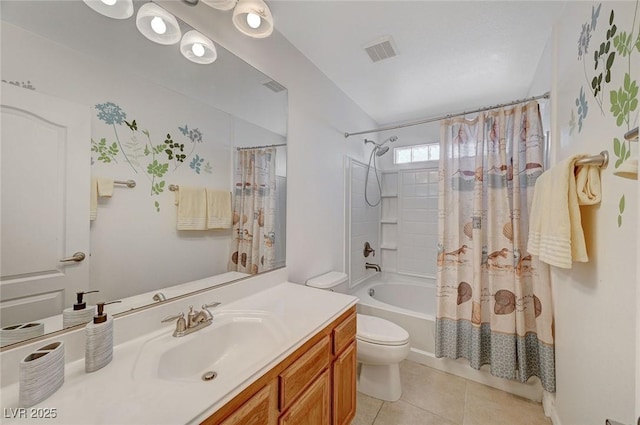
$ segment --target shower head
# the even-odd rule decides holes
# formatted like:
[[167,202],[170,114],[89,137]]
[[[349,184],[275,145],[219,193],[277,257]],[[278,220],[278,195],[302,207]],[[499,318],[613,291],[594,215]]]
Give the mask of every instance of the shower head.
[[383,146],[387,143],[390,142],[394,142],[399,138],[396,136],[392,136],[388,138],[385,141],[380,144],[377,143],[371,140],[365,139],[364,140],[364,144],[370,143],[374,144],[374,148],[372,152],[373,155],[374,150],[376,155],[376,156],[380,157],[389,151],[389,146]]
[[386,153],[389,149],[389,146],[379,146],[375,148],[377,149],[376,156],[380,157]]

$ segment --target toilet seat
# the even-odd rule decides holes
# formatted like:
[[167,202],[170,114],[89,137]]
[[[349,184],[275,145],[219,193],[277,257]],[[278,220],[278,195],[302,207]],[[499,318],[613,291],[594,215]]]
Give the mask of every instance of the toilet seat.
[[407,331],[401,327],[387,320],[377,317],[360,314],[357,314],[357,333],[356,338],[360,340],[373,344],[392,346],[398,346],[408,344],[409,340],[409,335]]

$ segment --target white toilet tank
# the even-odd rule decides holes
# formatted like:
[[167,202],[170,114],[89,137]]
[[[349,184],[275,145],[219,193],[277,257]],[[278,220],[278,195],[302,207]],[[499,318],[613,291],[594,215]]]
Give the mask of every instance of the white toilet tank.
[[312,287],[320,289],[325,289],[341,293],[347,293],[349,288],[348,287],[348,275],[345,273],[334,271],[333,271],[311,278],[306,281],[306,285]]

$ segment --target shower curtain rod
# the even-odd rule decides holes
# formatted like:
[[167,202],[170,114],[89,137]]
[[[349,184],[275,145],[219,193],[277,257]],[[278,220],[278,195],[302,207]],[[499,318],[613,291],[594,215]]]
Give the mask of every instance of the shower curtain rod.
[[274,144],[270,145],[266,145],[249,147],[239,147],[238,146],[237,151],[255,149],[260,149],[273,147],[277,147],[286,146],[286,144]]
[[510,102],[502,104],[498,104],[467,111],[439,116],[392,126],[382,127],[381,128],[351,133],[345,132],[343,137],[347,138],[351,136],[384,131],[424,124],[432,122],[464,115],[474,113],[515,105],[538,99],[550,97],[550,92],[543,93],[544,94]]

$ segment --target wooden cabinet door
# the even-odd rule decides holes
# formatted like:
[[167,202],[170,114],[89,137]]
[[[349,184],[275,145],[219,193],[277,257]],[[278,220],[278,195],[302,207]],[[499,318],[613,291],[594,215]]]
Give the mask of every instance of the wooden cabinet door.
[[318,374],[324,369],[328,368],[331,360],[330,337],[326,336],[288,367],[284,372],[280,374],[280,407],[281,411],[286,410],[289,406],[301,393]]
[[333,425],[349,425],[355,416],[356,410],[356,343],[354,340],[350,345],[334,362],[332,371],[333,375]]
[[331,421],[331,406],[329,370],[325,370],[316,380],[301,396],[297,401],[293,403],[287,412],[280,418],[279,425],[330,425]]
[[[275,381],[259,391],[239,408],[222,422],[221,425],[273,425],[277,424],[277,385]],[[205,421],[204,424],[210,423]]]

